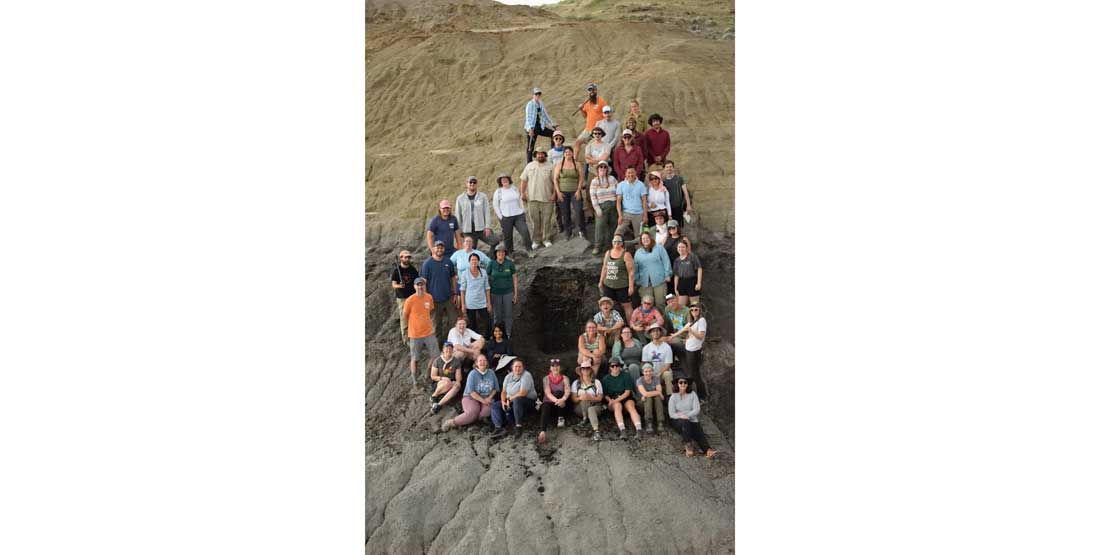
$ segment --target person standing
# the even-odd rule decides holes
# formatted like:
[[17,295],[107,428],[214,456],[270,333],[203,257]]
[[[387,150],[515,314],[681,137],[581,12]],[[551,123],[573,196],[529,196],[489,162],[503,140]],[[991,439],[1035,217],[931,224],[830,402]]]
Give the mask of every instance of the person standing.
[[647,192],[647,223],[651,225],[655,224],[657,215],[663,216],[663,219],[668,219],[668,215],[670,206],[670,198],[668,190],[664,186],[662,177],[660,172],[654,171],[648,177],[649,185]]
[[650,128],[643,133],[644,143],[644,148],[647,158],[646,162],[647,166],[654,164],[662,167],[670,151],[671,140],[668,131],[662,128],[663,118],[658,114],[654,114],[649,117],[648,121]]
[[442,341],[446,332],[458,317],[460,301],[457,286],[457,273],[454,263],[448,258],[444,257],[445,246],[443,241],[436,239],[433,249],[432,256],[423,263],[420,270],[420,277],[427,280],[427,289],[431,295],[434,303],[431,316],[438,343]]
[[596,217],[595,223],[594,244],[591,254],[600,255],[611,247],[611,239],[617,224],[618,216],[616,205],[616,191],[617,181],[610,175],[609,166],[606,161],[602,161],[597,164],[597,175],[592,180],[590,187],[590,198]]
[[678,221],[674,219],[667,222],[667,236],[663,244],[665,250],[670,262],[679,256],[677,246],[680,242],[687,239],[683,235]]
[[640,243],[633,256],[635,267],[635,282],[639,295],[652,297],[657,310],[663,310],[665,303],[664,299],[672,276],[671,264],[664,249],[656,245],[651,233],[645,232],[640,237]]
[[501,223],[503,243],[498,242],[497,248],[504,247],[509,252],[514,252],[513,229],[519,230],[524,248],[530,251],[532,247],[530,235],[527,224],[525,212],[518,188],[514,187],[510,176],[501,174],[497,179],[498,188],[493,194],[493,207]]
[[520,189],[521,199],[527,203],[527,213],[531,215],[532,237],[534,241],[532,249],[536,249],[540,241],[544,247],[552,246],[550,239],[553,235],[553,216],[555,196],[553,182],[553,166],[547,162],[547,156],[545,150],[536,150],[535,160],[527,164],[520,177]]
[[474,248],[474,241],[472,237],[467,236],[462,239],[463,248],[452,254],[450,258],[455,267],[456,275],[461,277],[462,273],[469,268],[470,264],[471,255],[476,255],[478,258],[478,264],[482,269],[486,269],[491,259],[484,253]]
[[542,102],[542,91],[535,87],[532,91],[532,96],[525,108],[525,119],[524,128],[527,135],[526,160],[529,164],[532,159],[532,154],[539,136],[551,137],[551,133],[559,127],[553,123]]
[[637,175],[633,167],[626,167],[625,172],[625,179],[617,184],[616,191],[616,205],[619,215],[615,234],[622,235],[628,229],[633,228],[633,234],[636,239],[642,232],[642,227],[645,217],[645,208],[647,200],[647,186],[637,179]]
[[637,176],[644,172],[645,164],[644,154],[641,148],[635,144],[634,132],[628,128],[622,131],[622,141],[620,145],[612,151],[612,163],[614,167],[616,176],[624,176],[627,167],[634,167]]
[[634,292],[634,267],[633,258],[629,252],[625,249],[622,237],[616,234],[612,240],[612,248],[605,253],[602,267],[598,284],[601,294],[621,304],[624,316],[629,317],[634,309],[631,303]]
[[668,191],[671,213],[668,219],[683,223],[685,213],[690,214],[694,213],[690,192],[682,176],[678,174],[673,161],[666,159],[663,168],[663,172],[662,176],[665,187]]
[[561,161],[554,169],[553,177],[555,193],[558,203],[558,213],[562,216],[564,238],[567,242],[572,237],[573,225],[575,219],[582,239],[587,235],[587,227],[583,207],[583,191],[584,187],[580,185],[580,173],[578,165],[571,147],[566,147],[564,156]]
[[431,317],[434,307],[434,302],[431,295],[426,294],[425,289],[427,280],[421,276],[414,280],[415,293],[407,299],[402,309],[409,324],[410,373],[412,382],[414,386],[418,384],[417,367],[417,360],[421,351],[427,350],[431,359],[440,356],[439,344],[433,335]]
[[701,283],[703,272],[701,262],[696,254],[691,251],[691,242],[685,238],[676,245],[679,256],[672,261],[672,269],[674,276],[674,288],[681,304],[688,304],[689,300],[693,303],[698,302],[701,291]]
[[514,305],[518,303],[518,276],[514,262],[507,257],[507,251],[504,245],[498,244],[495,251],[495,259],[489,263],[488,268],[491,301],[494,308],[493,315],[494,324],[503,324],[508,338],[512,337],[513,313]]
[[414,280],[419,277],[419,272],[411,264],[411,253],[407,250],[401,250],[398,256],[398,264],[391,276],[391,282],[396,298],[396,308],[399,314],[400,322],[400,330],[403,343],[408,341],[408,323],[403,308],[405,300],[415,293]]
[[478,191],[478,179],[474,176],[469,176],[466,181],[466,191],[457,197],[455,203],[455,216],[459,223],[458,238],[473,237],[475,246],[479,240],[486,243],[489,248],[493,248],[500,239],[493,236],[490,227],[490,203],[486,194]]
[[453,216],[451,203],[446,200],[440,200],[438,207],[438,214],[429,221],[425,237],[429,253],[431,253],[436,241],[441,241],[444,246],[444,256],[449,257],[458,249],[459,224],[457,219]]
[[702,311],[702,305],[698,302],[693,302],[690,307],[690,322],[673,336],[685,335],[686,339],[684,343],[685,355],[685,365],[689,374],[697,385],[698,395],[701,401],[705,401],[707,397],[706,386],[701,374],[703,359],[702,351],[707,331],[707,323]]
[[605,105],[602,109],[602,119],[597,122],[596,126],[604,130],[607,138],[609,147],[613,149],[618,145],[622,128],[621,122],[617,120],[613,119],[613,108]]
[[564,141],[565,139],[564,134],[559,130],[555,130],[552,137],[552,146],[548,152],[548,159],[552,165],[557,165],[564,155],[565,145]]
[[641,111],[639,99],[632,99],[629,103],[629,110],[626,118],[635,119],[637,127],[636,132],[641,133],[646,131],[648,119],[648,117]]
[[597,84],[593,82],[588,84],[586,88],[589,97],[583,103],[578,106],[578,110],[586,120],[584,131],[578,137],[573,146],[575,152],[579,152],[582,144],[586,143],[591,136],[593,130],[602,117],[603,109],[607,104],[603,98],[598,96],[598,89]]
[[488,336],[491,323],[490,316],[493,311],[493,306],[490,296],[490,287],[489,278],[479,264],[478,255],[471,253],[469,257],[469,267],[463,271],[459,278],[462,304],[460,308],[464,311],[471,329],[484,336]]

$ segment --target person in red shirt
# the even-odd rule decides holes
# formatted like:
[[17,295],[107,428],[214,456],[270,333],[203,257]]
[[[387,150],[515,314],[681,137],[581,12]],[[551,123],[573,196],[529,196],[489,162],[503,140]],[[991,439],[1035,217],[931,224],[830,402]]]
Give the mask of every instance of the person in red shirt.
[[662,128],[663,118],[658,114],[652,114],[648,122],[651,128],[643,133],[644,150],[646,158],[646,163],[647,167],[654,164],[662,167],[669,154],[671,143],[669,133]]
[[641,147],[636,144],[636,139],[632,130],[628,128],[622,131],[622,142],[612,151],[612,162],[617,176],[625,176],[627,167],[634,167],[638,175],[643,174],[645,166],[645,157]]

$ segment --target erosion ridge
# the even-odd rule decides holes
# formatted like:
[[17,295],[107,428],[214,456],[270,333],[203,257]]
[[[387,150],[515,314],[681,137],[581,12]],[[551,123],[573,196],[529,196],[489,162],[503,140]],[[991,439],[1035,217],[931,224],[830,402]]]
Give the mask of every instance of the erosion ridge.
[[[600,19],[585,21],[538,8],[500,5],[488,0],[367,0],[367,66],[366,409],[367,553],[732,553],[734,462],[733,453],[733,107],[732,74],[732,41],[707,39],[676,24]],[[492,442],[479,427],[438,434],[441,421],[454,415],[452,407],[429,416],[426,395],[408,385],[408,348],[401,345],[389,279],[399,249],[412,249],[417,268],[427,256],[422,233],[438,199],[458,196],[465,175],[478,175],[491,196],[495,174],[504,171],[517,176],[523,165],[522,109],[531,86],[542,87],[550,114],[571,139],[584,122],[568,115],[581,100],[583,84],[594,80],[615,108],[638,96],[645,112],[661,112],[673,138],[672,156],[684,172],[705,226],[688,228],[706,268],[704,295],[710,325],[704,370],[714,399],[704,407],[703,428],[722,455],[713,460],[683,457],[675,434],[633,442],[606,441],[596,444],[568,429],[555,429],[547,446],[536,446],[532,437]],[[516,312],[516,352],[527,359],[539,384],[549,357],[575,358],[575,348],[536,339],[551,334],[578,336],[587,311],[595,312],[599,264],[579,238],[517,257],[521,293]],[[598,55],[634,60],[593,69],[582,62],[591,56],[590,36],[634,36],[627,44],[609,40],[597,47]],[[558,308],[559,323],[546,317],[550,306]]]

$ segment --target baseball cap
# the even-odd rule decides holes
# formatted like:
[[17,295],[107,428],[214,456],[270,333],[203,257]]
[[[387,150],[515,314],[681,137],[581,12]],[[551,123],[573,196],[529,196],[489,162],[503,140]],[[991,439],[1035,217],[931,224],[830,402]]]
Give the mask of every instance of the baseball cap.
[[427,282],[426,278],[422,277],[417,277],[414,281],[414,285],[417,284],[421,283],[425,283]]
[[476,176],[471,175],[466,178],[466,182],[468,183],[472,182],[476,183],[478,181],[477,180]]
[[541,89],[537,87],[532,90],[532,94],[540,94],[542,93]]
[[611,107],[609,106],[604,106],[602,110],[602,112],[606,113],[611,112],[613,111]]
[[633,136],[633,131],[632,131],[628,128],[624,130],[623,129],[622,135],[625,136],[629,136],[627,135]]
[[434,246],[445,246],[445,244],[444,242],[440,240],[436,240],[433,245]]
[[597,89],[597,84],[594,82],[590,83],[589,83],[586,88],[588,90],[593,90]]
[[679,225],[677,221],[675,220],[669,220],[667,223],[667,227],[672,228],[678,227]]
[[674,298],[675,298],[675,295],[671,293],[667,294],[665,297],[666,301],[667,300]]
[[443,343],[443,347],[453,346],[454,344],[450,341],[446,341]]
[[439,203],[439,208],[451,208],[451,203],[447,200],[441,200]]
[[583,368],[591,368],[592,366],[591,361],[587,359],[586,359],[581,362],[580,367]]

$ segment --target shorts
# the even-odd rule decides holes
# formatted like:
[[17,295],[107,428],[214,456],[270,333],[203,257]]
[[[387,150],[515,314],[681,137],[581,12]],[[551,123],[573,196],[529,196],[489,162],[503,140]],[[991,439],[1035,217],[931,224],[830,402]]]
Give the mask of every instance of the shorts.
[[680,277],[676,289],[676,294],[680,296],[699,296],[699,292],[695,290],[696,281],[696,277],[688,278]]
[[427,349],[431,358],[439,357],[440,353],[439,347],[434,335],[428,335],[430,336],[419,338],[409,338],[410,356],[415,360],[418,356],[419,352],[423,349]]
[[629,289],[628,287],[618,288],[610,288],[605,285],[601,287],[601,294],[610,298],[614,301],[621,304],[630,302]]
[[591,130],[585,130],[579,135],[577,140],[583,143],[587,143],[591,137]]

